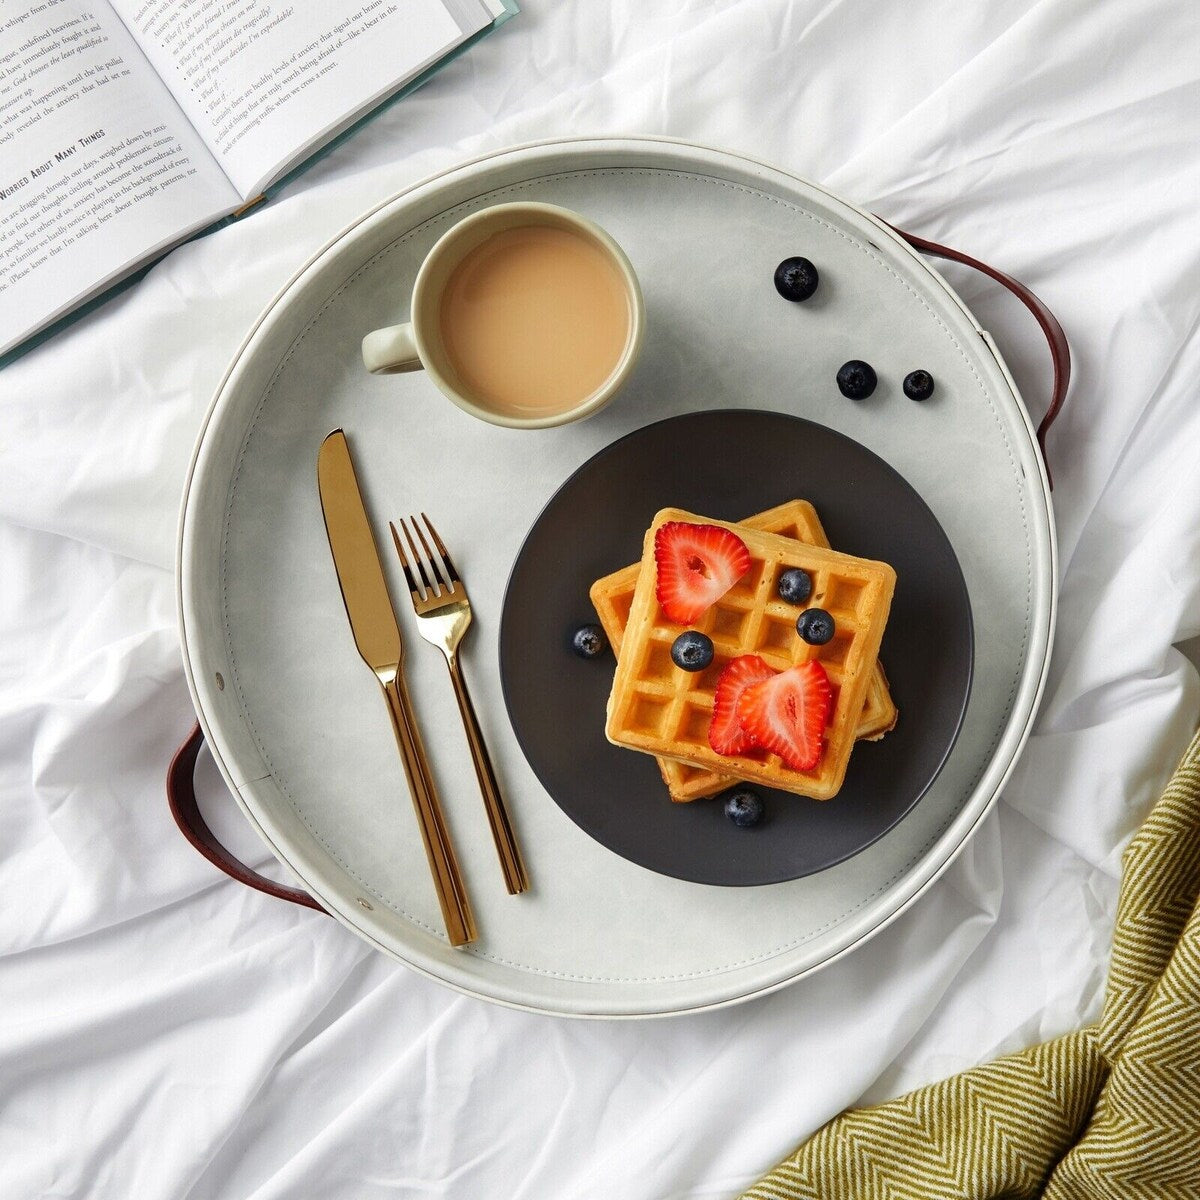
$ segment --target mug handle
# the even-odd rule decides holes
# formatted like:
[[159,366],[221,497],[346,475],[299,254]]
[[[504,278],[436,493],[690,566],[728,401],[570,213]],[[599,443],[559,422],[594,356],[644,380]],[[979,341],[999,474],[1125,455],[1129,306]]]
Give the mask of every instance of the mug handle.
[[412,322],[408,322],[393,326],[375,330],[365,335],[362,341],[362,357],[367,370],[373,374],[394,374],[421,370],[423,365],[418,352]]

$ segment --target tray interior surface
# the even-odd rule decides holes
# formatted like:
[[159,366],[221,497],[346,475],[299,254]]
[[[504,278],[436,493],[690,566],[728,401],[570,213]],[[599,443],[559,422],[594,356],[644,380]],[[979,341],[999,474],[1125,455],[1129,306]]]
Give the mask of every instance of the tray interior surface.
[[[935,874],[985,811],[1022,742],[1043,676],[1053,613],[1053,533],[1027,421],[1004,373],[962,307],[933,274],[861,214],[802,182],[729,156],[648,141],[545,146],[484,160],[415,189],[350,229],[291,284],[249,339],[218,396],[198,450],[181,529],[180,584],[185,653],[197,705],[224,774],[271,847],[338,916],[375,945],[450,985],[505,1003],[565,1014],[638,1015],[703,1008],[770,989],[832,959],[885,922]],[[534,518],[565,478],[596,451],[634,429],[674,413],[740,406],[794,413],[846,433],[888,461],[915,487],[949,535],[968,586],[975,623],[975,681],[962,732],[941,776],[909,816],[867,851],[808,879],[735,890],[687,883],[639,868],[591,841],[547,796],[520,753],[504,710],[496,650],[501,601],[512,563]],[[647,314],[646,346],[631,381],[609,408],[588,421],[548,431],[510,431],[476,421],[447,402],[423,374],[372,378],[363,371],[357,346],[364,331],[405,318],[412,279],[425,252],[450,223],[478,207],[518,198],[560,203],[600,222],[626,250],[643,285]],[[408,651],[406,669],[481,929],[479,943],[454,952],[440,938],[437,908],[382,698],[354,649],[331,564],[315,484],[316,451],[324,434],[345,427],[382,550],[388,519],[424,510],[436,521],[470,587],[477,624],[464,648],[465,671],[531,868],[533,892],[517,899],[505,895],[442,658],[417,637],[397,566],[384,556]],[[793,306],[777,297],[770,278],[777,262],[795,253],[819,263],[822,286],[811,302]],[[832,383],[838,365],[852,357],[872,361],[881,383],[868,402],[848,402]],[[919,366],[935,374],[938,392],[917,405],[899,391],[902,376]],[[696,465],[717,475],[755,470],[732,446],[726,461]]]

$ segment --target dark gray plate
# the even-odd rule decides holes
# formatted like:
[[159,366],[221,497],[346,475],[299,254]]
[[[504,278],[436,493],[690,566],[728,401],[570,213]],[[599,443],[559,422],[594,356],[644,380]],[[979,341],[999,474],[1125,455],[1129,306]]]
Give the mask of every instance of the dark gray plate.
[[[865,849],[908,813],[936,778],[958,735],[970,693],[974,648],[970,603],[959,563],[939,523],[914,489],[883,460],[846,436],[800,418],[764,411],[726,410],[678,416],[635,431],[590,458],[554,495],[529,532],[509,577],[500,632],[500,669],[510,720],[531,767],[560,808],[603,846],[649,870],[698,883],[741,886],[784,882],[825,869]],[[644,532],[658,509],[673,506],[717,519],[738,520],[796,497],[813,502],[835,550],[891,563],[899,580],[880,655],[900,714],[898,726],[880,742],[857,745],[840,794],[825,803],[762,788],[767,818],[755,829],[738,829],[724,816],[721,798],[679,804],[671,803],[652,757],[610,745],[604,736],[605,708],[615,664],[611,654],[586,662],[570,652],[570,634],[580,624],[596,620],[587,594],[592,581],[639,559]]]

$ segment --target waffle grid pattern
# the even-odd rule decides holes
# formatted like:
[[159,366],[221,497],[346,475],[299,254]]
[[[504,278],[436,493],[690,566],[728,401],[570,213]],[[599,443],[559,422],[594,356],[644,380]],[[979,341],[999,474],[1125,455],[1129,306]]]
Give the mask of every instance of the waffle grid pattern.
[[[616,744],[819,799],[827,799],[839,791],[856,734],[896,580],[891,567],[755,530],[671,509],[659,511],[645,538],[643,558],[610,698],[606,733]],[[809,772],[791,769],[776,755],[760,751],[729,757],[714,753],[707,740],[717,680],[730,659],[743,654],[757,654],[777,671],[816,658],[827,670],[834,698],[822,760]],[[707,634],[715,645],[714,663],[703,672],[689,673],[678,670],[670,659],[670,646],[682,628],[664,617],[655,597],[654,534],[667,521],[723,525],[741,536],[751,555],[751,569],[691,627]],[[826,608],[835,619],[836,635],[826,646],[809,646],[795,632],[796,608],[776,597],[777,576],[788,567],[803,567],[814,581],[810,605]]]
[[[593,604],[615,654],[619,655],[642,564],[638,562],[597,580],[590,593]],[[829,548],[829,543],[814,506],[806,501],[794,500],[748,518],[741,525],[823,548]],[[672,801],[686,802],[713,795],[738,783],[737,777],[673,759],[658,757],[658,766]],[[882,666],[877,663],[870,680],[861,718],[856,730],[857,740],[878,740],[895,727],[898,716]]]

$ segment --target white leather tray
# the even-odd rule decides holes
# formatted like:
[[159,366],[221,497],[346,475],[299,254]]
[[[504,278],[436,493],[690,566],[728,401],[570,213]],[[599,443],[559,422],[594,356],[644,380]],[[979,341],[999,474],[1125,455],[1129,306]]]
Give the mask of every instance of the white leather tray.
[[[456,989],[505,1004],[563,1015],[644,1016],[710,1008],[772,990],[831,961],[871,936],[929,887],[990,808],[1026,738],[1045,677],[1056,602],[1055,546],[1048,487],[1029,419],[993,344],[937,273],[885,225],[809,183],[745,158],[661,139],[599,139],[536,144],[485,157],[423,182],[359,219],[303,268],[260,317],[221,384],[201,432],[185,493],[177,560],[180,616],[186,670],[199,718],[221,771],[255,829],[321,903],[369,943]],[[517,748],[504,708],[495,652],[500,606],[510,567],[531,522],[560,483],[594,451],[651,420],[694,409],[744,406],[792,412],[836,428],[883,456],[917,488],[950,536],[968,582],[976,632],[975,680],[962,734],[941,776],[913,812],[883,839],[839,867],[787,884],[742,889],[699,886],[656,875],[611,854],[579,830],[545,794]],[[363,331],[405,318],[410,285],[423,254],[450,223],[476,208],[519,197],[573,207],[605,226],[625,248],[642,282],[648,317],[644,354],[626,390],[597,418],[552,431],[508,431],[475,421],[445,401],[422,374],[375,378],[364,373],[357,348]],[[374,680],[354,651],[330,559],[314,480],[317,446],[339,424],[347,429],[378,537],[389,518],[423,509],[435,519],[470,587],[478,618],[465,658],[477,705],[528,858],[534,890],[518,898],[505,895],[441,656],[416,638],[398,571],[390,579],[409,650],[407,671],[481,929],[480,941],[465,951],[447,946],[387,717]],[[820,264],[822,284],[801,321],[770,285],[776,263],[798,253]],[[852,404],[829,386],[828,367],[859,356],[873,362],[882,383],[871,403]],[[914,405],[898,391],[904,373],[928,368],[939,386],[935,401]]]

